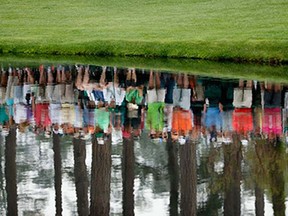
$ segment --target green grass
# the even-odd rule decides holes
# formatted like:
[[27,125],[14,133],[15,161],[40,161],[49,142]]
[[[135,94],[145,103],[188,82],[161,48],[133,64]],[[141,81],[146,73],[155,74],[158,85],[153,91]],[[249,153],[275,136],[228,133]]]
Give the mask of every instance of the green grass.
[[277,63],[288,63],[288,0],[174,0],[100,0],[96,1],[90,0],[77,1],[73,0],[62,1],[50,0],[25,1],[15,0],[9,0],[1,2],[0,13],[0,53],[30,53],[80,55],[149,56],[184,58],[196,58],[218,60],[251,61]]

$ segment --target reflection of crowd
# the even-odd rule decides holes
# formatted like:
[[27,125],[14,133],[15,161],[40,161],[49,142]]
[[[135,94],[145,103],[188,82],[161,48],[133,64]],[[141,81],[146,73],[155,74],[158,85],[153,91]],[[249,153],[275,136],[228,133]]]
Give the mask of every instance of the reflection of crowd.
[[179,73],[175,74],[166,72],[150,71],[132,68],[121,68],[89,65],[57,65],[41,65],[36,68],[31,67],[15,68],[9,66],[1,69],[0,94],[0,119],[3,131],[7,130],[12,124],[17,124],[20,132],[31,130],[37,133],[44,133],[48,138],[52,133],[68,134],[78,138],[88,139],[93,133],[97,138],[100,145],[106,137],[111,134],[113,143],[121,142],[123,138],[138,138],[144,130],[148,130],[150,138],[155,141],[165,141],[170,133],[173,141],[184,143],[188,139],[198,139],[203,135],[211,142],[216,141],[231,142],[233,132],[240,134],[244,143],[253,136],[264,136],[272,140],[280,138],[286,130],[281,123],[286,123],[286,110],[284,113],[282,122],[282,107],[286,106],[285,86],[273,83],[248,80],[221,80]]

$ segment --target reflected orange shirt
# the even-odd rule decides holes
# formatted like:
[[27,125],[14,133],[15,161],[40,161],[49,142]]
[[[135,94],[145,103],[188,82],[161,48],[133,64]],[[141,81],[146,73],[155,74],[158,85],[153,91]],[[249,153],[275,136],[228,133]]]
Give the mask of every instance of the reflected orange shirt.
[[177,110],[173,110],[172,125],[172,131],[178,131],[178,132],[182,131],[185,133],[192,131],[192,112],[189,110],[175,109]]

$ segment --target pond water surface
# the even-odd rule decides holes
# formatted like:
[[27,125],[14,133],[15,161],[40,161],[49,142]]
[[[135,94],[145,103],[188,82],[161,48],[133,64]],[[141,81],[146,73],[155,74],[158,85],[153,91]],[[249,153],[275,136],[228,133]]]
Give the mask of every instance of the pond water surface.
[[0,148],[0,211],[3,215],[155,215],[287,215],[287,160],[286,145],[288,141],[287,130],[287,84],[273,81],[237,78],[222,79],[209,76],[182,73],[175,71],[158,71],[140,68],[131,68],[96,65],[66,64],[13,65],[6,63],[1,67],[0,120],[1,125]]

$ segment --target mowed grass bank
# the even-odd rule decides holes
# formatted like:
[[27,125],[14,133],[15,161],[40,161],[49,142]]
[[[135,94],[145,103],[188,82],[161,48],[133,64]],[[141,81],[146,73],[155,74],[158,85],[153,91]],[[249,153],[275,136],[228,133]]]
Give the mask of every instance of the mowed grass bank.
[[181,58],[195,58],[219,60],[248,61],[279,63],[277,62],[288,63],[288,0],[181,0],[106,0],[91,1],[86,0],[80,1],[70,0],[64,1],[28,0],[24,1],[16,0],[9,0],[1,2],[0,13],[0,53],[30,53],[82,55],[144,56],[170,57]]

